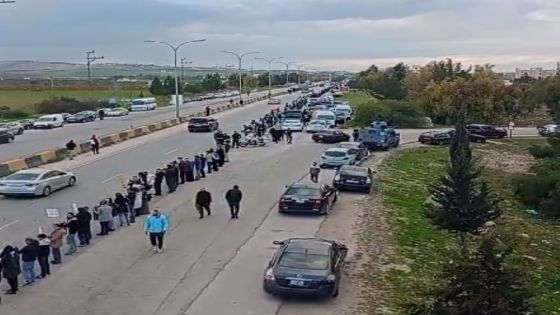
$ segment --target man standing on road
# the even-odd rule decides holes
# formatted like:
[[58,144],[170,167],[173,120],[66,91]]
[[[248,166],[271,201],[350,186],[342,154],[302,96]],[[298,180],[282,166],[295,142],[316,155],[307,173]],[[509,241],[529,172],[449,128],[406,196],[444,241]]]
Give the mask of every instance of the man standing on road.
[[236,131],[234,131],[232,135],[232,148],[239,148],[239,142],[241,138],[241,134],[240,134]]
[[50,263],[54,265],[62,263],[61,262],[61,249],[63,242],[64,236],[66,233],[63,224],[54,224],[54,230],[50,233],[49,238],[51,242],[51,246],[53,259]]
[[2,267],[1,273],[2,277],[6,279],[11,289],[5,293],[7,294],[16,294],[19,289],[18,277],[21,272],[20,261],[20,257],[18,252],[11,246],[7,245],[0,254],[0,263]]
[[158,168],[155,173],[154,184],[155,195],[157,196],[161,196],[161,189],[163,181],[165,177],[165,174],[162,169]]
[[91,150],[95,156],[96,153],[97,154],[99,154],[99,150],[100,144],[98,138],[94,135],[93,134],[90,140],[90,144]]
[[50,241],[46,234],[38,234],[38,262],[40,267],[41,273],[41,278],[44,278],[50,274],[49,255],[50,257]]
[[169,222],[166,216],[161,213],[160,209],[155,208],[151,216],[146,217],[145,224],[145,233],[149,235],[151,245],[154,251],[158,253],[162,253],[163,246],[164,236],[169,226]]
[[240,203],[242,199],[242,193],[239,189],[239,185],[234,185],[232,189],[228,190],[225,196],[225,198],[230,208],[231,219],[238,219],[238,216],[240,208]]
[[113,221],[112,210],[112,209],[108,204],[107,200],[102,200],[100,206],[97,207],[96,211],[98,215],[100,226],[100,233],[96,234],[101,236],[106,235],[109,233],[109,223]]
[[76,240],[76,236],[78,229],[78,222],[76,217],[73,212],[69,212],[67,215],[67,220],[65,224],[65,226],[67,230],[66,242],[68,246],[68,251],[64,254],[67,255],[71,255],[77,252]]
[[23,286],[30,285],[34,284],[36,276],[35,275],[35,263],[37,259],[38,255],[38,243],[35,239],[27,238],[25,240],[25,246],[20,250],[22,263],[23,274],[26,281]]
[[208,217],[209,215],[210,217],[211,213],[210,205],[212,201],[211,194],[203,188],[201,188],[199,192],[197,194],[195,200],[195,206],[200,215],[200,219],[204,218],[204,210],[206,210]]
[[309,172],[311,181],[312,181],[315,183],[317,183],[320,172],[321,171],[319,166],[317,166],[317,162],[313,162],[311,167],[310,168]]
[[73,160],[75,156],[76,155],[75,150],[77,146],[74,141],[75,140],[71,140],[66,144],[66,148],[68,151],[68,156],[69,160]]
[[186,164],[182,157],[177,158],[179,162],[178,166],[179,170],[180,184],[184,184],[186,179]]
[[85,246],[89,245],[91,236],[91,223],[92,217],[87,208],[81,206],[78,210],[78,214],[76,215],[78,223],[78,238],[80,242],[80,246]]
[[210,113],[211,111],[209,106],[206,106],[205,110],[206,112],[206,116],[210,116]]
[[165,172],[165,181],[168,188],[168,193],[173,193],[175,190],[174,179],[173,168],[171,164],[168,164],[166,169]]
[[195,163],[191,162],[187,157],[184,162],[185,164],[185,178],[187,182],[192,182],[195,180],[194,171],[194,164]]

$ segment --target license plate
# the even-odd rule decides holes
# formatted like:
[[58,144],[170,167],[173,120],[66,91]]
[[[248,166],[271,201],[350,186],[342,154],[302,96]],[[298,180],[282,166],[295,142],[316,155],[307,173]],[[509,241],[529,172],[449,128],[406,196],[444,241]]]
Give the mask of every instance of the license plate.
[[298,286],[301,287],[305,286],[305,281],[301,280],[290,280],[290,285],[294,286]]
[[346,182],[350,183],[354,183],[355,184],[360,183],[358,181],[354,180],[347,180]]
[[305,203],[305,200],[303,199],[296,199],[296,201],[295,199],[296,203],[303,204],[301,203]]

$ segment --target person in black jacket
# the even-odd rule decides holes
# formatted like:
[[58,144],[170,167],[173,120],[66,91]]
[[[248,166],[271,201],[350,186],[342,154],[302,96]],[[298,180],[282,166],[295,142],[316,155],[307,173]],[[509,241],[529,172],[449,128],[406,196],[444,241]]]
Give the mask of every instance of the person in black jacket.
[[74,213],[70,212],[67,215],[67,220],[65,224],[63,225],[67,228],[66,242],[68,246],[68,251],[64,254],[67,255],[71,255],[77,252],[76,239],[76,235],[78,231],[78,221]]
[[179,157],[178,160],[178,166],[179,172],[180,184],[184,184],[186,180],[186,170],[187,166],[185,162],[182,157]]
[[66,148],[68,151],[68,156],[70,160],[73,160],[75,156],[76,155],[75,150],[77,146],[74,140],[70,140],[67,144],[66,142]]
[[157,196],[161,196],[161,188],[163,181],[165,177],[165,172],[164,174],[163,170],[158,168],[159,169],[156,169],[154,180],[154,185],[155,195]]
[[40,234],[36,237],[38,237],[38,261],[41,271],[41,278],[45,278],[46,276],[50,275],[50,267],[49,263],[50,247],[51,242],[50,241],[46,234]]
[[23,274],[26,281],[23,286],[30,285],[34,284],[36,278],[35,271],[35,263],[38,257],[39,245],[37,241],[31,238],[25,238],[25,245],[20,251],[22,264]]
[[236,131],[234,131],[232,135],[232,148],[239,148],[239,143],[241,138],[241,134],[240,134]]
[[78,222],[77,227],[77,232],[79,241],[81,246],[86,246],[90,244],[91,234],[91,224],[92,216],[89,211],[87,207],[80,207],[76,216]]
[[9,245],[7,245],[0,254],[0,259],[1,273],[2,277],[6,279],[11,289],[5,293],[7,294],[16,294],[19,289],[18,277],[21,272],[20,262],[20,258],[19,254],[16,249]]
[[238,216],[240,208],[240,203],[242,199],[242,193],[239,189],[239,185],[234,185],[232,189],[228,190],[225,196],[225,198],[230,208],[231,219],[238,219]]
[[120,193],[116,193],[115,196],[114,203],[117,209],[117,211],[119,219],[119,223],[121,227],[126,223],[128,227],[130,225],[129,214],[129,209],[128,200]]
[[172,165],[170,164],[168,164],[166,169],[165,172],[165,180],[166,184],[168,187],[168,193],[172,193],[174,192],[176,188],[174,184],[174,169]]
[[210,203],[211,205],[212,199],[211,194],[203,188],[201,188],[199,192],[197,194],[195,200],[195,206],[200,215],[200,219],[204,218],[204,210],[206,210],[208,216],[212,215],[211,214]]

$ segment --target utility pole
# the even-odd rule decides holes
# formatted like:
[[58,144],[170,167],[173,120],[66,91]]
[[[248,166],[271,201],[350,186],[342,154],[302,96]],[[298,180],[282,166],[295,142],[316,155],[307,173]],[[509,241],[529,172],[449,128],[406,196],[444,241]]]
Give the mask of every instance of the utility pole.
[[225,68],[226,85],[226,87],[227,89],[229,85],[229,81],[228,70],[230,67],[234,67],[234,65],[230,65],[226,63]]
[[271,95],[271,88],[272,84],[271,79],[272,81],[271,68],[271,64],[275,61],[280,59],[284,57],[278,57],[270,59],[268,59],[260,57],[256,57],[255,59],[260,60],[262,60],[268,63],[268,96],[270,99]]
[[54,80],[52,76],[50,78],[49,76],[50,84],[50,93],[51,103],[54,104]]
[[289,84],[289,66],[293,64],[295,64],[295,62],[286,62],[278,61],[276,62],[282,64],[286,66],[286,86],[290,85]]
[[179,91],[178,78],[177,67],[178,69],[177,62],[177,52],[183,45],[191,43],[202,42],[206,41],[206,39],[197,39],[199,40],[186,41],[179,44],[175,46],[167,42],[163,41],[145,40],[144,42],[149,43],[158,43],[169,47],[173,51],[174,55],[174,70],[175,88],[176,118],[178,119],[180,118],[179,103]]
[[91,64],[95,61],[100,59],[104,59],[104,56],[94,56],[95,52],[96,51],[92,50],[86,52],[87,69],[88,83],[88,84],[91,88]]
[[297,68],[298,85],[298,86],[301,85],[301,68],[303,68],[307,66],[304,64],[300,65]]
[[242,68],[242,60],[244,56],[251,54],[257,54],[260,52],[249,52],[241,54],[235,53],[236,52],[226,51],[224,49],[223,53],[226,53],[234,55],[238,60],[239,80],[239,96],[241,101],[242,99],[242,74],[241,76]]

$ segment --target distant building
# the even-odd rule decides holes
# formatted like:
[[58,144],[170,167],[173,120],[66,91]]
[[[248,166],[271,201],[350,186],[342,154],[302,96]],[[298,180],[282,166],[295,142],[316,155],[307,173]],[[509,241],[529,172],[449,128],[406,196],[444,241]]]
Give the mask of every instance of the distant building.
[[541,79],[558,75],[560,75],[560,61],[557,65],[556,69],[551,70],[547,69],[543,69],[542,67],[539,67],[527,69],[522,69],[516,68],[514,78],[516,79],[520,79],[527,76],[534,79]]

